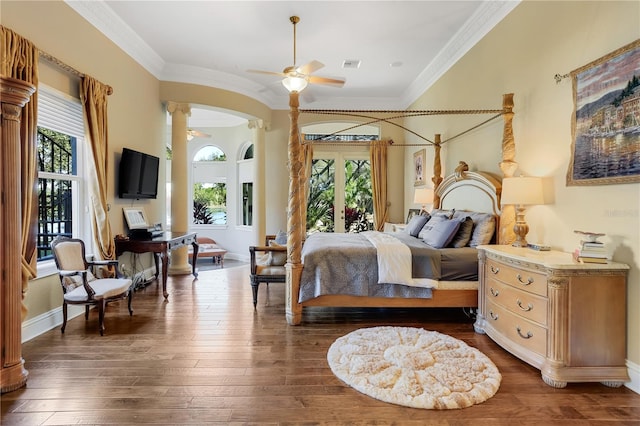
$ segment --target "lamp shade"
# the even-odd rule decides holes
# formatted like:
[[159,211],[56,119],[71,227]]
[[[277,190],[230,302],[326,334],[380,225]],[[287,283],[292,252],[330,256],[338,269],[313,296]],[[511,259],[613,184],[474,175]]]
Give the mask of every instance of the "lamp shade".
[[503,179],[502,184],[501,205],[533,205],[544,204],[544,200],[542,188],[542,179],[538,177],[511,177]]
[[414,203],[423,205],[433,203],[434,199],[434,193],[433,189],[429,188],[416,188],[414,194]]
[[300,92],[307,86],[308,82],[305,77],[295,76],[289,76],[285,77],[282,81],[283,86],[290,92]]

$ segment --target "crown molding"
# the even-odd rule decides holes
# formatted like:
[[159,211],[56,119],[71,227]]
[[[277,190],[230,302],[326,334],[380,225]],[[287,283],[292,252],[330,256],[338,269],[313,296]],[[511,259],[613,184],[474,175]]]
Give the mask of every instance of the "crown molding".
[[420,74],[416,80],[409,86],[402,96],[404,109],[412,104],[423,94],[459,60],[517,6],[521,0],[507,0],[505,1],[484,1],[482,4],[464,25]]
[[101,0],[97,1],[87,1],[65,0],[65,3],[92,25],[154,76],[159,79],[165,66],[165,61],[120,18],[106,3]]
[[[65,0],[66,4],[74,10],[159,80],[205,85],[242,94],[265,104],[272,109],[288,109],[288,96],[281,96],[265,91],[265,87],[245,78],[213,70],[183,65],[167,63],[146,43],[102,0]],[[521,0],[506,0],[504,1],[485,1],[435,58],[401,96],[386,98],[351,98],[335,97],[330,100],[313,102],[312,107],[318,109],[405,109],[414,102],[427,90],[496,25],[518,5]]]

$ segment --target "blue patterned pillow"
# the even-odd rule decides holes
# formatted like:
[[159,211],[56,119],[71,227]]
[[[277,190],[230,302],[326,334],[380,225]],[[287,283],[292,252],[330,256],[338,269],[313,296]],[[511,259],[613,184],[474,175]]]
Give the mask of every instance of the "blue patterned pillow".
[[428,214],[426,215],[417,215],[412,217],[406,227],[405,232],[414,237],[418,237],[419,233],[430,218]]
[[443,216],[432,216],[432,218],[427,222],[419,233],[419,237],[428,245],[435,248],[445,248],[451,241],[460,227],[461,223],[459,220],[451,220]]

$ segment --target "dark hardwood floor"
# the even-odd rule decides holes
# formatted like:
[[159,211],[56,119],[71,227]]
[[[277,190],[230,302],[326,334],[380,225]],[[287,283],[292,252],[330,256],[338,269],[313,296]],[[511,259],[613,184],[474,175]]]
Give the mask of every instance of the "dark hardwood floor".
[[[133,295],[134,316],[129,318],[124,301],[108,305],[105,336],[101,338],[97,329],[97,312],[92,312],[87,322],[82,315],[70,321],[64,335],[56,328],[24,344],[23,354],[29,374],[27,387],[1,396],[2,425],[135,424],[335,424],[537,425],[556,424],[581,425],[640,425],[640,396],[626,388],[610,388],[598,383],[570,384],[566,389],[555,389],[543,384],[538,371],[510,355],[485,336],[474,333],[471,320],[460,310],[357,310],[317,309],[305,314],[303,326],[287,326],[284,315],[284,284],[261,285],[257,312],[253,310],[248,266],[202,271],[197,281],[190,276],[170,277],[168,283],[169,301],[165,302],[155,282]],[[335,339],[357,328],[378,325],[416,326],[452,335],[481,350],[495,362],[503,376],[499,392],[483,404],[460,410],[433,411],[407,408],[378,401],[349,388],[332,375],[326,361],[326,351]]]

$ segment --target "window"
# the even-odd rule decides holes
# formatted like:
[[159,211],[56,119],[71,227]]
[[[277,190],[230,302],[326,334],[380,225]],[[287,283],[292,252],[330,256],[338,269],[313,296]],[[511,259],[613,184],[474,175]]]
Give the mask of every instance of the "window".
[[83,193],[84,189],[80,158],[82,153],[84,128],[82,110],[79,101],[41,85],[39,95],[37,143],[38,191],[38,214],[37,257],[38,261],[53,259],[50,249],[50,242],[59,235],[84,238],[84,228],[79,208],[84,198]]
[[242,184],[242,226],[252,226],[253,200],[253,182],[246,182]]
[[227,200],[226,167],[226,154],[221,150],[214,146],[209,145],[200,149],[194,156],[192,165],[193,169],[193,216],[192,220],[194,224],[223,225],[227,225]]
[[238,218],[238,223],[242,226],[251,227],[253,216],[253,188],[254,172],[253,168],[254,150],[254,144],[248,141],[241,146],[237,171],[238,175],[239,189],[240,192],[238,197],[239,203],[239,210],[240,214]]

